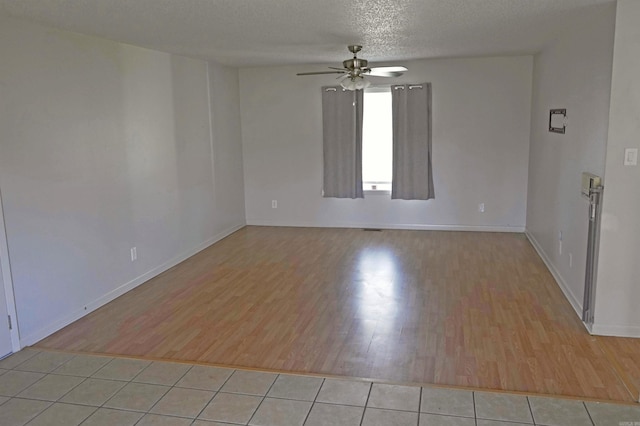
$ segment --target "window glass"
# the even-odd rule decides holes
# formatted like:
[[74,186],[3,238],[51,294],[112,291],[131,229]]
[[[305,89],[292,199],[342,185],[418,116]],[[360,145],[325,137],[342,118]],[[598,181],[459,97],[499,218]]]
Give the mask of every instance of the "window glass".
[[392,117],[391,94],[390,88],[374,88],[365,90],[363,106],[363,182],[364,190],[390,191],[392,179]]

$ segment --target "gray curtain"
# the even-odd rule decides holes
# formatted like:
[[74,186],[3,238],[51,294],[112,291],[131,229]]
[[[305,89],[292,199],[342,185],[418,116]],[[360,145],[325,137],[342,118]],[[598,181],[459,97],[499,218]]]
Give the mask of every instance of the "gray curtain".
[[391,86],[393,119],[393,156],[392,199],[423,200],[434,198],[434,192],[432,172],[432,156],[431,141],[432,137],[431,122],[432,109],[431,100],[431,83],[396,85]]
[[324,168],[323,197],[350,198],[363,198],[362,171],[362,136],[363,114],[363,90],[347,91],[339,86],[322,88],[323,140]]

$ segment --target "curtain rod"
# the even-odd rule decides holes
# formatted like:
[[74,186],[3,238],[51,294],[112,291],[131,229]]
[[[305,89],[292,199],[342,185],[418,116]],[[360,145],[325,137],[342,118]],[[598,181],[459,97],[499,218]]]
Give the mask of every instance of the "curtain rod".
[[[393,86],[391,85],[371,85],[366,89],[364,90],[371,89],[389,89]],[[423,85],[408,85],[409,90],[416,88],[423,89]],[[327,91],[337,91],[338,89],[333,87],[329,87],[324,90]],[[396,90],[400,89],[404,90],[405,86],[403,85],[399,85],[401,86],[395,86],[394,89]],[[343,92],[347,89],[342,89]]]

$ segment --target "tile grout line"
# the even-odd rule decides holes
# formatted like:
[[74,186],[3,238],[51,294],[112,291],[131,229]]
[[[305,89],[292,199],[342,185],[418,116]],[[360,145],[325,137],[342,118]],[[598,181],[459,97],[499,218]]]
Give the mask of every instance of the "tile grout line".
[[[51,373],[39,373],[44,375],[34,383],[19,392],[23,392],[48,376],[53,375],[64,377],[75,377],[83,379],[78,384],[54,401],[31,398],[20,397],[16,395],[8,397],[6,402],[12,399],[16,399],[48,403],[49,405],[34,417],[31,421],[40,415],[47,409],[56,403],[86,407],[94,409],[88,418],[98,410],[102,408],[117,411],[137,413],[142,413],[143,415],[138,422],[147,414],[156,414],[149,411],[171,390],[177,386],[174,385],[160,385],[168,388],[162,396],[147,410],[139,410],[117,407],[107,407],[104,405],[111,400],[123,389],[130,384],[157,386],[157,384],[138,382],[133,381],[144,371],[152,365],[150,364],[145,367],[131,379],[127,380],[108,378],[96,378],[92,376],[96,374],[116,358],[114,358],[88,376],[64,375]],[[126,383],[119,389],[102,404],[98,406],[89,404],[63,402],[60,400],[89,379]],[[182,379],[196,364],[188,364],[189,368],[177,379],[176,383]],[[170,417],[190,419],[192,418],[176,415],[166,415]],[[39,372],[16,370],[16,372],[35,373]],[[222,386],[227,382],[233,373],[225,380]],[[209,401],[218,393],[216,391],[213,396]],[[200,389],[186,388],[187,389],[199,390]],[[64,363],[59,366],[56,369],[63,365]]]
[[49,374],[53,373],[56,370],[60,368],[72,360],[76,358],[77,355],[75,354],[71,354],[72,356],[68,359],[59,365],[54,368]]
[[309,418],[311,412],[316,404],[317,398],[323,385],[324,385],[326,378],[322,378],[322,381],[320,385],[317,390],[311,405],[307,414],[302,424],[306,424]]
[[[85,382],[89,378],[87,377],[83,377],[79,376],[83,379],[80,382],[65,393],[56,400],[52,402],[52,403],[47,409],[56,403],[63,403],[61,400],[75,389]],[[37,382],[32,385],[32,386],[39,382],[41,380],[42,380],[52,373],[49,373]],[[33,418],[35,419],[36,418],[43,413],[46,409]],[[71,404],[74,405],[80,405],[78,404]],[[71,376],[74,377],[79,377],[77,376]],[[94,414],[92,412],[90,415]]]
[[[150,412],[158,403],[163,398],[175,387],[175,384],[179,382],[193,367],[191,364],[188,369],[177,379],[173,385],[169,385],[167,390],[162,394],[162,396],[145,411],[143,415],[134,425],[136,425],[143,420],[145,416],[149,414],[156,414]],[[132,381],[139,376],[143,372],[148,368],[152,366],[156,361],[152,361],[152,362],[135,376],[129,384],[134,383],[146,385],[157,385],[157,384],[137,382]],[[110,398],[107,402],[114,398],[124,387]],[[181,418],[183,417],[175,416]]]
[[[54,372],[73,359],[77,358],[77,355],[73,355],[63,363],[56,367],[50,372],[44,373],[44,376],[18,393],[18,394],[10,398],[6,402],[14,398],[22,399],[40,401],[48,402],[50,404],[45,408],[39,412],[31,419],[26,423],[31,423],[56,403],[63,403],[61,401],[64,397],[86,381],[89,377],[77,376],[69,376],[71,377],[80,377],[82,380],[54,401],[28,398],[20,398],[19,394],[27,390],[49,376],[52,375],[64,377],[70,377],[68,376],[59,374],[54,374]],[[13,368],[19,367],[19,366],[43,352],[39,351],[31,357]],[[90,416],[98,409],[96,407],[87,418]],[[22,371],[13,369],[9,371]]]
[[[202,413],[213,400],[222,390],[222,389],[227,383],[231,378],[233,375],[237,370],[233,369],[231,373],[214,393],[212,397],[209,401],[198,414],[193,421],[194,423],[200,417]],[[218,367],[213,367],[216,368]]]
[[594,424],[595,426],[595,421],[594,421],[588,408],[585,401],[582,401],[582,403],[585,409],[586,410],[590,420],[593,426]]
[[[129,380],[122,380],[110,378],[103,378],[95,377],[93,376],[99,372],[117,359],[118,358],[110,357],[112,359],[99,368],[88,377],[84,380],[86,381],[90,378],[96,380],[103,380],[117,382],[124,382],[125,384],[117,390],[110,396],[99,406],[86,405],[91,407],[95,407],[95,410],[80,423],[80,425],[85,424],[85,422],[99,410],[102,409],[130,412],[141,413],[141,411],[121,409],[117,408],[105,407],[105,404],[115,397],[118,393],[128,385],[132,383],[133,379],[152,364],[151,362],[137,373]],[[136,423],[145,415],[144,413]]]
[[369,389],[365,403],[361,419],[360,424],[360,426],[362,426],[364,419],[366,413],[367,407],[372,390],[373,386],[373,382],[370,382],[369,385]]
[[475,393],[476,392],[472,391],[472,399],[474,415],[474,422],[476,426],[478,425],[478,421],[477,414],[475,397]]
[[419,392],[418,411],[418,424],[420,423],[420,419],[422,411],[422,404],[423,392],[423,388],[421,385]]
[[[86,418],[81,422],[79,426],[83,425],[83,424],[99,410],[103,408],[106,409],[111,409],[104,406],[107,402],[111,400],[114,396],[130,383],[131,383],[131,380],[127,381],[117,380],[113,379],[97,378],[93,376],[96,374],[114,361],[117,358],[113,358],[108,362],[106,363],[92,374],[89,378],[93,378],[95,380],[108,380],[113,381],[124,382],[125,384],[117,390],[109,397],[99,406]],[[128,411],[126,410],[117,410],[120,411]],[[138,375],[136,374],[134,377]]]
[[531,417],[532,421],[535,426],[536,423],[535,416],[534,416],[532,408],[530,398],[529,400],[529,396],[526,396],[527,403]]
[[[151,405],[148,409],[144,411],[144,414],[140,418],[134,425],[136,425],[148,414],[154,414],[156,413],[151,413],[151,411],[157,404],[160,400],[166,396],[171,389],[173,389],[173,386],[168,386],[168,388],[156,402]],[[128,385],[124,385],[126,386],[122,388],[118,391],[110,398],[105,402],[109,402],[112,399],[123,389]],[[119,410],[126,411],[123,409],[117,408]],[[129,382],[130,384],[133,383],[138,383],[136,382]],[[175,416],[178,417],[180,416]]]
[[280,374],[277,374],[276,378],[274,380],[267,390],[262,399],[251,416],[248,422],[247,421],[247,425],[249,425],[257,413],[265,399],[277,380],[280,376]]
[[50,371],[34,370],[20,370],[19,367],[24,364],[30,361],[30,360],[43,353],[47,353],[42,351],[31,357],[23,362],[10,369],[10,371],[14,371],[23,372],[29,373],[42,374],[46,375],[51,374],[56,370],[61,367],[75,357],[77,355],[71,354],[70,358],[60,364],[56,366]]
[[[31,422],[44,413],[48,409],[52,407],[53,405],[58,404],[69,405],[81,407],[85,407],[95,409],[89,416],[95,412],[99,407],[83,404],[70,403],[58,401],[43,400],[37,399],[28,398],[13,396],[15,397],[9,397],[5,403],[7,403],[12,400],[21,400],[26,401],[41,402],[49,404],[48,406],[41,411],[26,424]],[[0,404],[1,405],[5,405],[4,404]]]
[[[29,352],[36,352],[21,362],[20,362],[16,365],[12,367],[7,369],[8,370],[12,371],[16,371],[16,368],[25,363],[43,351],[30,349]],[[13,355],[19,353],[17,352],[9,355],[2,359],[1,361],[7,360],[9,358]]]
[[[201,415],[204,411],[211,403],[220,392],[225,384],[226,384],[237,370],[234,369],[224,381],[216,391],[213,391],[213,395],[200,411],[198,413],[195,417],[192,422],[193,423],[198,420]],[[190,369],[195,365],[191,365],[193,366],[188,370],[192,370]]]
[[[50,408],[53,404],[48,401],[33,400],[25,399],[31,401],[48,402],[49,404],[49,405],[40,411],[34,416],[25,423],[26,426],[29,422],[30,423],[38,417],[45,411]],[[13,399],[15,398],[10,398]]]
[[[119,392],[125,387],[126,387],[128,383],[131,383],[131,381],[122,381],[122,382],[126,383],[112,394],[114,395],[109,396],[98,408],[99,409],[103,408],[108,409],[110,408],[103,406],[110,400]],[[118,381],[113,379],[95,378],[92,376],[95,380],[105,380]],[[111,361],[97,371],[94,374],[98,373],[103,368],[107,366]]]
[[147,369],[153,365],[154,361],[150,361],[148,365],[147,365],[143,368],[136,374],[130,380],[130,382],[132,382],[139,376]]
[[[37,398],[33,398],[21,397],[20,394],[26,391],[40,382],[52,374],[53,373],[45,373],[44,376],[22,390],[12,397],[11,398],[27,399],[40,401],[57,402],[63,398],[69,393],[86,381],[87,377],[79,377],[83,380],[77,384],[72,387],[72,388],[57,399],[52,401],[50,400],[41,399]],[[67,377],[66,375],[61,377]],[[59,374],[55,376],[60,376]],[[78,377],[77,375],[73,377]]]

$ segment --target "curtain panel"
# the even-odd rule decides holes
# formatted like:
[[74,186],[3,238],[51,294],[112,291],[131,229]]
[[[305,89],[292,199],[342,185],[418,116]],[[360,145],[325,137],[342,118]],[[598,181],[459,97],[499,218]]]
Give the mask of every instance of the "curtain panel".
[[432,173],[432,116],[431,83],[391,85],[393,124],[393,150],[392,199],[425,200],[435,198]]
[[347,91],[340,86],[322,87],[323,146],[324,171],[323,184],[323,196],[339,198],[364,198],[362,179],[362,136],[363,114],[363,90]]

